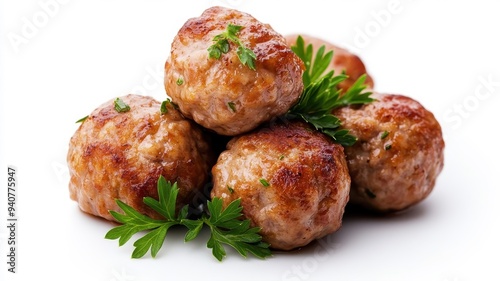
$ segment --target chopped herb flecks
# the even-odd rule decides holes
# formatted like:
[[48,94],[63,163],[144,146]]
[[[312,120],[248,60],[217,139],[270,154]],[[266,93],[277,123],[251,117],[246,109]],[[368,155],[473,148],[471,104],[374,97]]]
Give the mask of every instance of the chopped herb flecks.
[[228,102],[228,106],[231,110],[232,112],[236,112],[236,106],[234,102]]
[[256,56],[254,52],[249,48],[245,47],[237,35],[244,27],[238,25],[228,24],[225,31],[222,33],[217,35],[213,38],[214,44],[207,49],[209,53],[209,58],[220,59],[221,55],[229,52],[230,48],[230,42],[238,45],[237,52],[238,57],[241,63],[246,66],[252,70],[255,70],[255,64]]
[[114,107],[117,112],[121,113],[128,112],[130,110],[130,106],[124,102],[124,101],[119,98],[116,98],[114,102]]
[[388,131],[384,131],[381,136],[381,139],[385,139],[389,134],[389,132]]
[[259,180],[261,184],[265,187],[269,187],[270,185],[267,181],[266,179],[262,178]]

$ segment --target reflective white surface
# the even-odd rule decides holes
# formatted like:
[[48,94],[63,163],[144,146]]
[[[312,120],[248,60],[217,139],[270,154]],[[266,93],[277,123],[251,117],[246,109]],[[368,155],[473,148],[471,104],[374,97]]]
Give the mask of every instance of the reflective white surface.
[[[451,1],[339,1],[250,1],[237,0],[181,1],[71,1],[42,0],[38,1],[2,1],[0,5],[0,149],[1,172],[10,164],[18,167],[18,274],[7,273],[5,261],[0,268],[1,280],[38,280],[43,279],[125,281],[154,280],[200,280],[204,278],[223,280],[413,280],[441,281],[500,280],[498,261],[500,229],[500,191],[497,176],[500,171],[498,141],[498,107],[500,103],[500,43],[498,39],[499,5],[492,1],[480,1],[476,4]],[[169,53],[170,44],[177,31],[189,17],[198,16],[206,8],[213,5],[222,5],[246,11],[283,34],[302,32],[322,37],[347,48],[361,56],[375,81],[376,91],[409,95],[434,113],[442,125],[446,143],[445,166],[430,197],[418,206],[404,213],[389,217],[346,215],[341,230],[300,251],[276,254],[266,261],[250,258],[246,260],[231,251],[222,263],[215,260],[205,245],[205,236],[184,244],[182,231],[172,231],[156,259],[131,260],[132,242],[119,248],[116,241],[104,240],[104,235],[114,225],[80,212],[76,203],[69,199],[66,155],[69,139],[79,125],[73,123],[107,100],[131,92],[150,95],[160,100],[165,97],[162,81],[164,63]],[[0,254],[6,259],[7,229],[0,227]],[[1,191],[0,216],[6,224],[6,191]],[[2,172],[0,178],[1,190],[6,190],[6,173]]]

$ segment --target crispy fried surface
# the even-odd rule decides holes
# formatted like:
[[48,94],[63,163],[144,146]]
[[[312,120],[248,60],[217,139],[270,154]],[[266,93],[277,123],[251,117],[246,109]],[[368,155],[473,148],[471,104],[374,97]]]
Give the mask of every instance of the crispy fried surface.
[[[286,44],[285,39],[268,25],[260,22],[248,14],[235,10],[219,7],[208,8],[200,17],[189,19],[179,31],[172,44],[171,53],[165,65],[165,86],[167,93],[178,105],[183,114],[205,127],[213,130],[220,134],[232,136],[249,131],[260,124],[286,112],[297,100],[303,89],[302,77],[303,63]],[[244,26],[238,36],[245,46],[253,50],[257,57],[255,71],[250,69],[239,61],[236,52],[237,46],[231,42],[230,52],[217,59],[209,58],[207,49],[214,43],[213,38],[224,31],[229,23]],[[177,84],[179,78],[183,80],[182,86]],[[234,104],[234,111],[228,104]]]
[[[322,237],[339,229],[345,206],[349,196],[350,179],[342,146],[333,143],[328,137],[311,129],[304,123],[295,122],[287,124],[275,124],[268,128],[262,128],[254,132],[232,139],[229,143],[226,151],[221,154],[216,165],[212,169],[214,185],[211,195],[222,198],[226,206],[233,200],[240,198],[244,215],[251,220],[252,225],[262,227],[261,233],[264,241],[270,243],[272,248],[287,250],[306,245],[313,240]],[[261,183],[262,178],[269,183],[268,188]]]
[[152,217],[159,216],[142,202],[144,196],[157,197],[157,181],[160,175],[173,182],[177,181],[180,189],[177,209],[189,203],[195,192],[201,189],[208,180],[208,174],[214,158],[201,130],[193,123],[185,118],[170,105],[167,114],[160,114],[160,103],[149,97],[129,95],[120,98],[130,106],[131,110],[125,113],[118,113],[114,108],[113,100],[106,102],[91,113],[71,138],[67,158],[71,178],[69,185],[70,197],[77,202],[83,211],[110,220],[114,220],[107,210],[120,211],[114,200],[119,199],[130,205],[137,210]]
[[[443,167],[444,159],[444,143],[440,126],[432,114],[419,103],[411,98],[399,95],[381,94],[374,94],[373,97],[377,99],[374,103],[357,107],[347,107],[336,110],[334,114],[340,118],[344,127],[350,130],[352,134],[360,138],[354,146],[345,148],[352,181],[351,194],[351,202],[373,210],[384,212],[401,210],[410,207],[427,197],[434,187],[436,179]],[[382,139],[385,130],[389,134]]]

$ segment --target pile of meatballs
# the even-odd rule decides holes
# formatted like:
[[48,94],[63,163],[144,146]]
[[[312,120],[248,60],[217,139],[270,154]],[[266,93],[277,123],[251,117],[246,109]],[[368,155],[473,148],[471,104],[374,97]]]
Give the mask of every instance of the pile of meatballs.
[[[342,107],[332,112],[342,121],[342,126],[359,139],[353,146],[343,147],[305,122],[280,118],[297,102],[304,88],[302,80],[304,64],[289,47],[296,42],[297,35],[283,36],[247,13],[220,7],[213,7],[204,11],[200,17],[189,19],[174,38],[165,67],[165,91],[172,100],[161,112],[161,103],[151,97],[130,94],[120,97],[131,109],[126,112],[117,112],[111,99],[94,110],[71,137],[67,158],[70,174],[70,196],[84,212],[112,220],[109,210],[121,212],[114,199],[119,199],[146,215],[155,218],[159,215],[143,203],[143,197],[157,197],[157,180],[161,174],[169,181],[178,183],[179,190],[177,210],[209,190],[210,197],[220,197],[226,205],[240,197],[244,217],[260,228],[262,237],[274,249],[290,251],[339,230],[347,204],[375,213],[398,212],[419,203],[430,194],[443,167],[444,143],[440,126],[433,115],[418,102],[403,95],[374,93],[375,102],[363,105]],[[338,74],[344,72],[350,77],[338,86],[345,91],[362,75],[367,75],[366,85],[373,90],[373,81],[359,57],[328,42],[302,34],[306,44],[312,44],[316,51],[322,45],[335,52],[329,69]],[[218,59],[209,58],[207,50],[213,43],[213,38],[224,31],[229,24],[244,26],[238,34],[239,39],[256,54],[255,71],[239,62],[235,47]]]

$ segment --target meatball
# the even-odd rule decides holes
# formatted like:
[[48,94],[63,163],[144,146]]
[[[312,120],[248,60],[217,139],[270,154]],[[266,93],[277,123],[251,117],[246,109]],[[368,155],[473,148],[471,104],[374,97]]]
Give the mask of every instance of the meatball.
[[334,232],[340,228],[345,206],[349,197],[350,179],[342,145],[334,144],[330,138],[300,122],[275,124],[268,128],[261,128],[254,132],[234,138],[228,143],[227,150],[222,153],[212,170],[214,186],[210,196],[222,198],[224,206],[240,197],[244,216],[251,221],[251,225],[260,227],[263,240],[268,243],[275,249],[288,250],[306,245],[312,241]]
[[359,107],[344,107],[336,110],[332,113],[341,119],[342,125],[359,139],[354,146],[345,148],[348,165],[352,181],[350,200],[353,204],[372,210],[380,212],[388,212],[402,210],[418,203],[428,196],[435,184],[436,179],[443,167],[444,155],[443,156],[444,144],[441,128],[432,113],[427,110],[419,103],[411,98],[399,95],[385,94],[374,94],[375,102]]
[[157,214],[142,202],[145,196],[157,198],[157,181],[161,174],[169,181],[177,182],[179,189],[177,210],[190,202],[191,198],[209,181],[209,171],[215,160],[200,128],[191,121],[186,119],[171,105],[167,106],[168,112],[161,114],[160,103],[152,98],[138,95],[128,95],[120,98],[131,107],[129,111],[120,113],[115,109],[113,100],[107,102],[94,110],[75,132],[70,141],[67,158],[70,174],[69,190],[71,199],[77,201],[82,211],[114,221],[108,210],[120,211],[114,200],[120,199],[142,213],[158,219]]
[[[339,84],[339,88],[346,91],[353,85],[358,78],[364,74],[368,74],[364,83],[370,88],[374,88],[374,82],[370,75],[369,76],[364,64],[360,58],[356,55],[327,41],[307,35],[300,34],[304,40],[306,46],[311,43],[315,51],[324,45],[325,47],[325,53],[333,50],[334,54],[331,63],[325,72],[325,73],[333,70],[335,74],[341,74],[344,70],[348,78]],[[295,45],[298,35],[295,34],[286,36],[286,40],[290,46]]]
[[[263,24],[248,14],[236,10],[219,7],[213,7],[206,10],[200,17],[189,19],[179,31],[171,45],[171,53],[165,65],[165,84],[166,92],[178,106],[185,116],[194,120],[199,124],[222,135],[233,136],[249,131],[262,123],[287,112],[298,99],[303,89],[302,75],[304,66],[302,62],[287,45],[284,37],[276,32],[267,24]],[[241,63],[237,55],[237,45],[231,42],[229,52],[221,55],[220,59],[210,58],[207,50],[214,42],[214,37],[224,32],[229,24],[238,25],[243,27],[237,34],[239,40],[256,54],[255,71]]]

